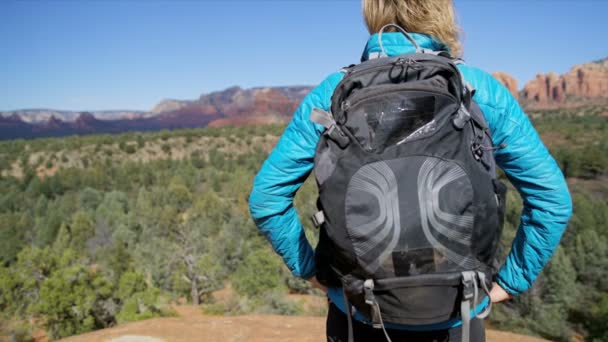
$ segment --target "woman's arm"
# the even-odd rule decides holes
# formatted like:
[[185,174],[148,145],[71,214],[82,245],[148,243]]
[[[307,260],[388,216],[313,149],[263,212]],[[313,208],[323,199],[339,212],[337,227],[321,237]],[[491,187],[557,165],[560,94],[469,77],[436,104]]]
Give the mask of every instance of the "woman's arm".
[[495,151],[495,156],[498,166],[502,168],[523,199],[523,207],[520,224],[510,252],[497,277],[498,284],[511,295],[516,295],[528,290],[555,251],[572,213],[572,204],[566,181],[556,162],[543,144],[538,134],[516,100],[504,86],[488,74],[475,73],[475,79],[483,78],[476,87],[480,87],[475,97],[485,115],[492,134],[494,145],[506,144],[506,148]]
[[315,274],[314,253],[304,234],[304,231],[293,204],[295,194],[312,170],[316,145],[324,127],[315,124],[309,120],[311,110],[316,107],[325,110],[329,110],[332,95],[336,86],[343,77],[343,73],[334,73],[308,94],[303,100],[276,146],[262,166],[254,181],[249,200],[250,213],[256,225],[271,243],[275,251],[281,256],[288,267],[295,276],[309,278]]

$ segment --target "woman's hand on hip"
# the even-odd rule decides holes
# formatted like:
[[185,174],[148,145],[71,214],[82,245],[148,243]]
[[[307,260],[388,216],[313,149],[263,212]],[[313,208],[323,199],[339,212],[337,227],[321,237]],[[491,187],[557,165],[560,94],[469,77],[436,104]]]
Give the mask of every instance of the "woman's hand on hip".
[[489,295],[492,303],[497,303],[510,299],[512,296],[504,290],[501,286],[494,282],[491,290]]

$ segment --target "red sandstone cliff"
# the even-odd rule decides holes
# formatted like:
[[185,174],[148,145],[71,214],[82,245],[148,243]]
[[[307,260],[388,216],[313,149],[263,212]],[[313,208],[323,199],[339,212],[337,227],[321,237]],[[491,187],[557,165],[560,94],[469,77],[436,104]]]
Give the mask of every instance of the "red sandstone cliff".
[[562,75],[558,75],[554,73],[544,74],[538,74],[535,79],[527,83],[520,94],[521,100],[528,105],[534,107],[538,107],[568,105],[572,105],[605,101],[608,97],[608,58],[599,61],[578,65],[571,68],[569,72]]

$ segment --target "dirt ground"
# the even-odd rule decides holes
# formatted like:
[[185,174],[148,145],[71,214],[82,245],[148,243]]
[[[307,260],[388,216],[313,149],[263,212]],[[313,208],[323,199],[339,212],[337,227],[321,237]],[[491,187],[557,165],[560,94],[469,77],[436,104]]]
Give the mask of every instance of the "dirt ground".
[[[284,342],[295,341],[302,342],[325,341],[324,332],[324,317],[258,315],[236,316],[231,317],[203,315],[201,310],[196,307],[184,305],[177,307],[178,317],[152,319],[139,322],[135,322],[64,339],[63,342],[183,342],[187,341],[226,342],[248,341],[257,342]],[[516,334],[489,330],[487,334],[487,342],[540,342],[545,340]]]

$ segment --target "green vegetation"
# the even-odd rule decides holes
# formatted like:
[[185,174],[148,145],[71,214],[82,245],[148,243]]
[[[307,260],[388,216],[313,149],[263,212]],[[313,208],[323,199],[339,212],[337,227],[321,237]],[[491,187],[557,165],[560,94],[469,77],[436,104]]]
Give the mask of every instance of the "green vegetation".
[[582,108],[566,110],[562,109],[537,113],[533,113],[535,125],[539,131],[547,134],[549,138],[547,144],[566,176],[592,179],[607,175],[608,165],[608,119],[603,107]]
[[[247,198],[253,178],[283,129],[279,126],[201,129],[0,142],[0,329],[17,340],[27,340],[34,329],[32,322],[43,325],[51,337],[57,338],[130,321],[171,314],[169,303],[183,298],[214,314],[269,313],[298,314],[304,311],[300,305],[285,299],[285,292],[315,293],[306,282],[292,277],[255,227],[248,215]],[[579,109],[532,113],[533,122],[569,179],[575,205],[575,213],[556,255],[528,293],[495,308],[491,320],[493,327],[538,335],[554,340],[567,340],[578,337],[599,341],[608,340],[608,281],[605,276],[608,268],[608,145],[608,125],[602,108]],[[308,219],[315,210],[316,186],[310,178],[298,192],[295,203],[310,242],[316,245],[317,233]],[[512,188],[508,197],[507,218],[499,254],[504,260],[519,223],[521,200]],[[235,293],[223,302],[213,302],[212,292],[223,288],[229,282]]]
[[[0,154],[5,166],[0,177],[0,267],[0,326],[14,339],[26,340],[34,329],[29,322],[38,321],[54,339],[130,321],[171,314],[169,303],[183,297],[193,304],[206,303],[213,305],[210,292],[223,288],[225,283],[233,282],[238,290],[231,302],[220,305],[222,312],[254,312],[296,314],[302,312],[301,307],[284,299],[284,295],[293,279],[248,217],[247,196],[253,177],[272,145],[263,138],[270,131],[276,139],[282,127],[273,126],[224,129],[207,129],[131,135],[76,137],[0,143]],[[241,135],[251,137],[253,145],[243,147],[235,137],[230,144],[227,138]],[[312,290],[306,285],[297,288],[304,292]],[[162,152],[165,145],[170,146],[171,154]],[[254,276],[261,281],[250,287]]]
[[[605,319],[608,315],[607,305],[608,282],[605,277],[608,266],[608,184],[608,119],[602,115],[606,109],[596,107],[531,113],[535,126],[568,179],[574,203],[574,213],[558,249],[550,262],[529,292],[502,305],[496,305],[491,316],[492,325],[502,329],[539,335],[552,340],[567,341],[581,337],[591,341],[608,341],[608,331]],[[501,249],[503,259],[515,234],[522,205],[515,191],[511,189],[509,195],[506,221]]]

